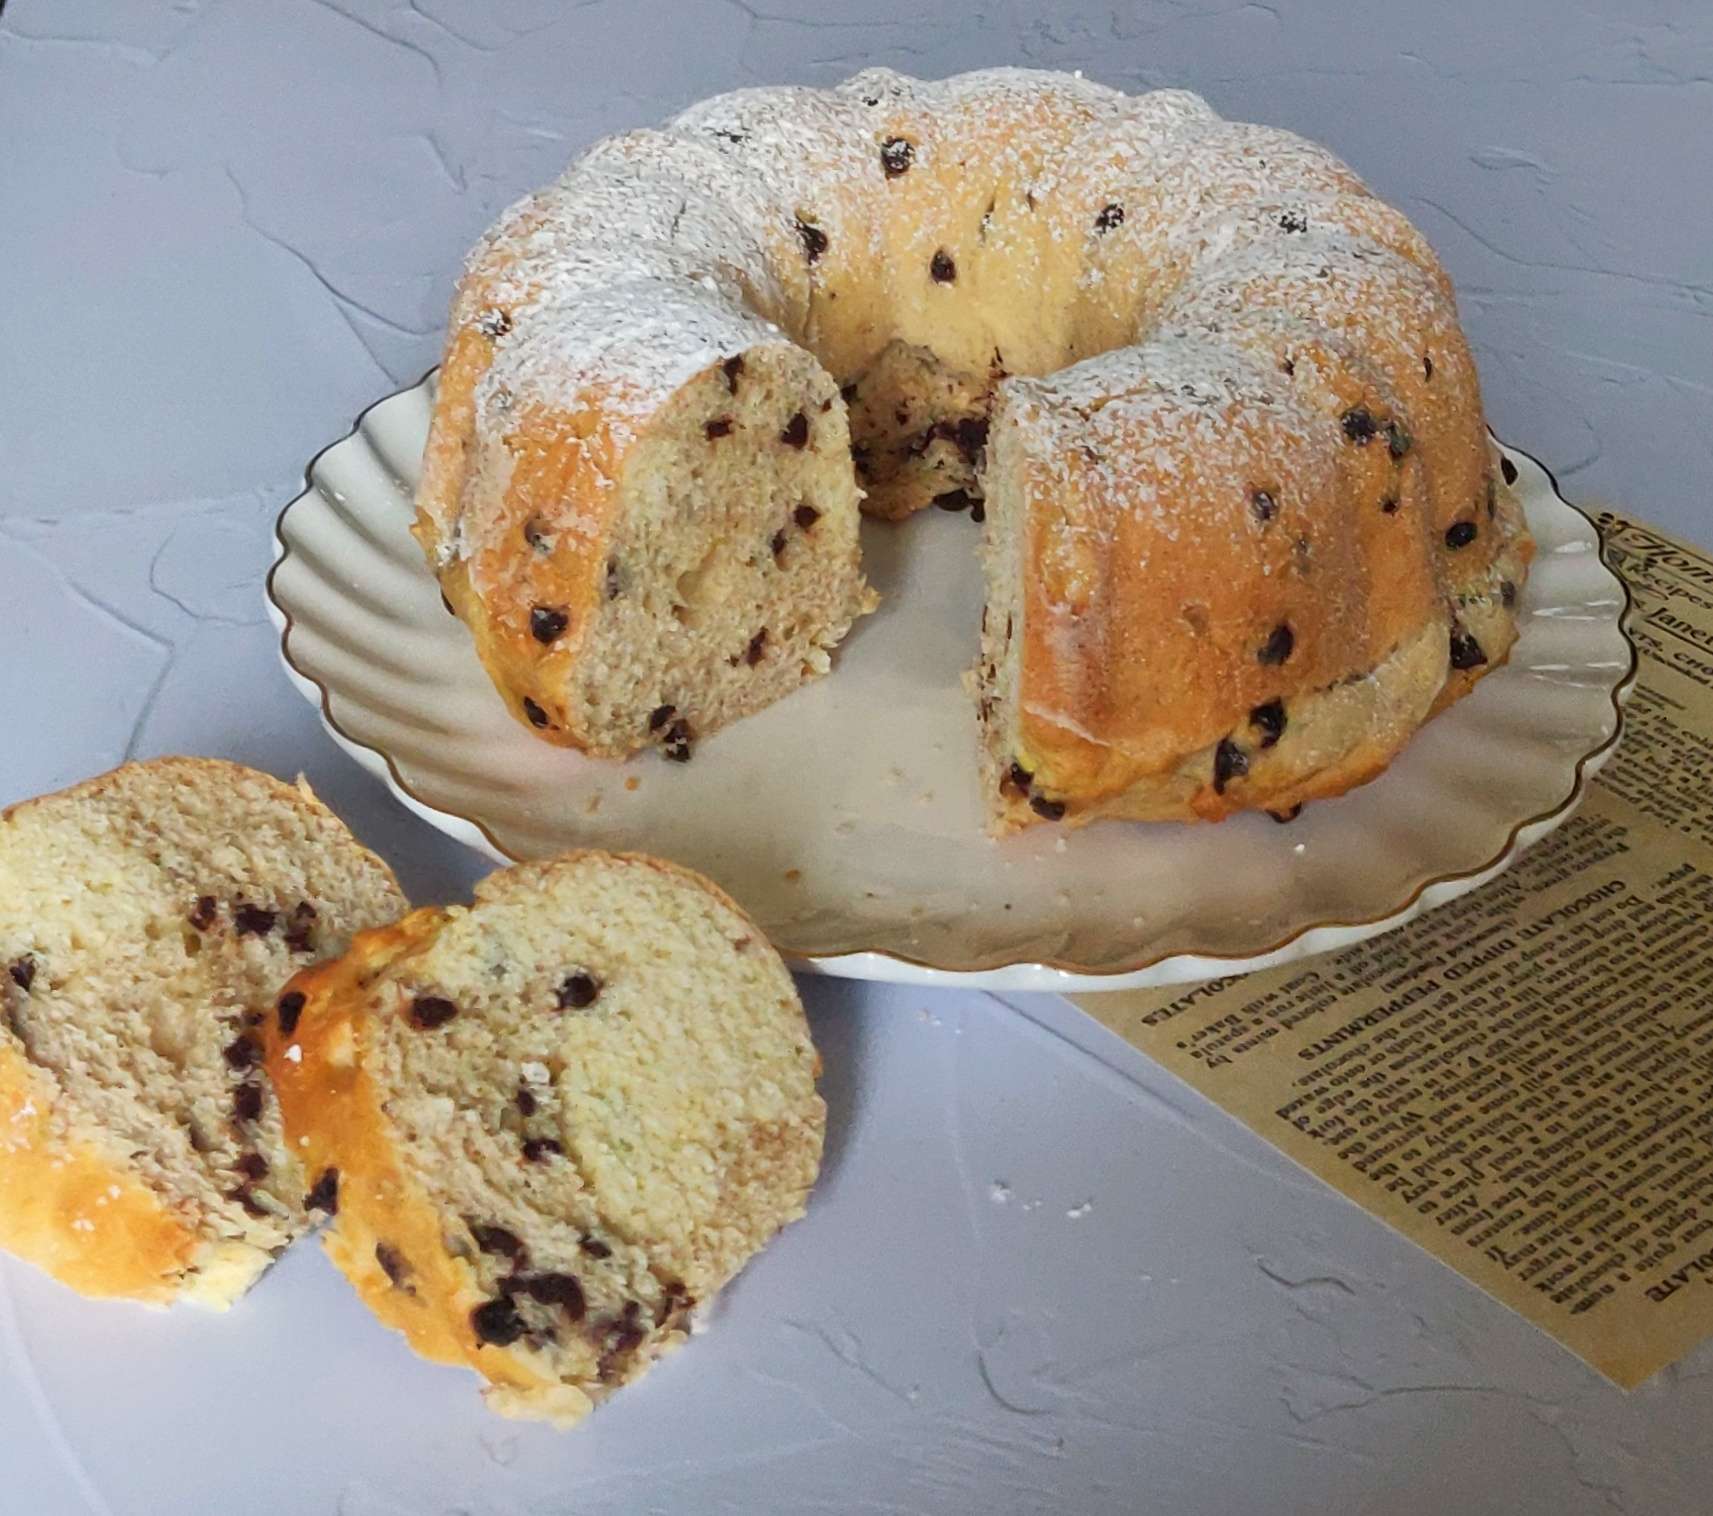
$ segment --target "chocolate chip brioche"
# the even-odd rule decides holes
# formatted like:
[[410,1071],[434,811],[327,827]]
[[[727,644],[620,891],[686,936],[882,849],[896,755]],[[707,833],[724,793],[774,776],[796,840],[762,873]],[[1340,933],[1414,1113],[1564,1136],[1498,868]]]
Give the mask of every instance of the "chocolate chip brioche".
[[825,1109],[814,1088],[818,1062],[792,981],[774,950],[729,900],[694,874],[653,859],[586,852],[498,872],[478,886],[472,906],[424,910],[358,937],[345,957],[294,977],[265,1028],[266,1066],[310,1176],[310,1203],[334,1217],[326,1247],[369,1305],[427,1358],[477,1370],[497,1411],[569,1424],[684,1338],[689,1311],[720,1288],[784,1224],[800,1215],[819,1166]]
[[132,765],[0,813],[0,1245],[85,1294],[161,1304],[182,1298],[221,1308],[236,1299],[305,1227],[302,1174],[284,1143],[253,1032],[293,969],[344,949],[351,931],[393,919],[407,906],[391,873],[309,791],[237,765],[208,759],[168,758]]
[[[866,604],[855,554],[853,479],[869,514],[896,519],[931,503],[985,520],[986,628],[973,678],[991,830],[1098,818],[1213,819],[1250,807],[1281,814],[1374,776],[1427,719],[1505,659],[1530,546],[1520,511],[1496,483],[1477,377],[1445,273],[1422,236],[1330,151],[1274,128],[1227,121],[1184,90],[1127,94],[1063,72],[995,68],[930,82],[875,68],[831,88],[746,88],[696,104],[663,126],[597,142],[554,185],[512,207],[472,254],[455,305],[417,509],[417,536],[508,705],[545,738],[609,754],[656,744],[680,759],[698,736],[785,693],[813,671]],[[800,539],[799,503],[820,523]]]

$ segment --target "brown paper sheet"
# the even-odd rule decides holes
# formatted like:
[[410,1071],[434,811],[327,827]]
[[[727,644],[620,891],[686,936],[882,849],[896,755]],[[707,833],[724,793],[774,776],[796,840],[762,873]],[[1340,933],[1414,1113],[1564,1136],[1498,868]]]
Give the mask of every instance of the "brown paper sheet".
[[1609,512],[1599,517],[1609,560],[1630,583],[1641,665],[1621,745],[1573,818],[1484,888],[1363,945],[1272,970],[1178,989],[1077,996],[1080,1007],[1213,1100],[1306,1168],[1527,1318],[1620,1386],[1631,1389],[1713,1332],[1713,557]]

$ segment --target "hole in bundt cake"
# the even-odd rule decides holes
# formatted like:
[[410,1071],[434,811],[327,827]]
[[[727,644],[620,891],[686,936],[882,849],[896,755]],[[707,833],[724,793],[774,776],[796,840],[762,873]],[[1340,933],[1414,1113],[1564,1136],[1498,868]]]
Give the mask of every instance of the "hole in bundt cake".
[[1478,529],[1474,521],[1462,520],[1453,523],[1444,534],[1447,547],[1454,550],[1463,548],[1474,542],[1478,534]]

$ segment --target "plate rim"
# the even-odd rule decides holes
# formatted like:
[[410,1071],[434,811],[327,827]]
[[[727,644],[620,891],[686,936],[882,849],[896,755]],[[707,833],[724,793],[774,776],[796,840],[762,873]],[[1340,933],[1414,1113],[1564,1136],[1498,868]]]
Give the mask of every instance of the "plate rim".
[[[1487,434],[1502,451],[1523,458],[1541,470],[1557,501],[1585,522],[1594,536],[1599,564],[1623,596],[1616,625],[1629,653],[1625,671],[1607,690],[1613,713],[1612,731],[1597,745],[1576,758],[1567,792],[1554,804],[1513,824],[1500,848],[1473,868],[1434,874],[1419,882],[1407,897],[1374,916],[1310,922],[1265,947],[1238,954],[1167,950],[1102,968],[1049,957],[1023,956],[983,966],[957,967],[879,946],[856,947],[833,953],[808,953],[780,947],[781,955],[805,970],[843,977],[880,978],[863,970],[870,963],[893,965],[890,981],[921,984],[1093,991],[1183,982],[1249,971],[1334,949],[1340,942],[1303,946],[1311,937],[1356,933],[1347,942],[1377,935],[1476,888],[1498,874],[1523,850],[1562,824],[1580,803],[1591,779],[1624,737],[1626,704],[1640,673],[1639,648],[1631,629],[1636,604],[1629,584],[1610,561],[1607,542],[1594,515],[1566,497],[1553,470],[1535,455],[1501,440],[1488,424]],[[303,488],[283,505],[272,524],[276,554],[262,583],[266,610],[278,634],[278,655],[291,682],[314,705],[329,736],[360,765],[383,780],[402,805],[442,832],[503,865],[526,861],[503,846],[484,821],[427,801],[409,786],[390,751],[354,737],[339,725],[328,685],[296,661],[290,648],[296,621],[276,593],[276,578],[293,554],[285,529],[291,512],[311,496],[326,496],[315,476],[322,459],[361,436],[370,413],[398,397],[419,391],[438,377],[438,363],[416,380],[377,398],[361,410],[346,431],[316,451],[303,467]],[[1175,964],[1189,973],[1160,972]]]

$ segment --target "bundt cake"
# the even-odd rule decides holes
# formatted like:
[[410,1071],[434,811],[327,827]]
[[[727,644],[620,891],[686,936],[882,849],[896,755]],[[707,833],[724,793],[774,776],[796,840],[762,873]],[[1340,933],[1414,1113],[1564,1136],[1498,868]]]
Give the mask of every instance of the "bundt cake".
[[894,519],[932,503],[980,521],[987,604],[973,683],[993,829],[1051,820],[1218,817],[1248,807],[1285,815],[1379,773],[1418,726],[1506,657],[1531,544],[1485,431],[1479,388],[1446,276],[1422,237],[1329,152],[1282,130],[1227,122],[1182,90],[1130,96],[1067,74],[998,68],[931,83],[872,69],[832,89],[746,89],[693,106],[665,126],[599,141],[556,184],[509,209],[472,255],[455,300],[414,530],[511,709],[546,739],[613,756],[657,743],[669,756],[828,668],[828,654],[873,600],[859,569],[857,509]]
[[819,1065],[801,1003],[778,953],[724,895],[690,872],[647,858],[586,852],[505,870],[480,883],[473,906],[424,910],[357,938],[344,958],[293,979],[266,1025],[267,1059],[287,1128],[311,1176],[310,1203],[333,1217],[326,1247],[374,1311],[428,1358],[471,1367],[486,1379],[489,1405],[502,1413],[571,1423],[686,1337],[691,1309],[720,1289],[781,1226],[801,1215],[820,1163],[826,1110],[814,1087]]

